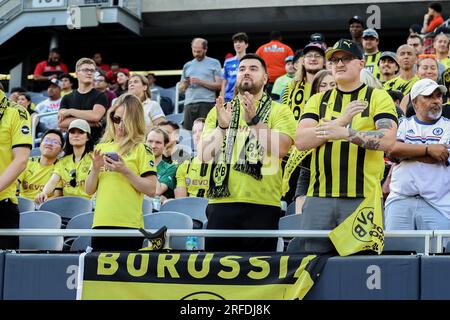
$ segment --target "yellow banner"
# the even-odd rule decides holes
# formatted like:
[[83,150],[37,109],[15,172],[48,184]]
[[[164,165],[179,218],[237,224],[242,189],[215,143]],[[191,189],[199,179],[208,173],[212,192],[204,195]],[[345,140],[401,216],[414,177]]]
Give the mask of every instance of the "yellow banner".
[[336,248],[340,256],[347,256],[365,250],[371,250],[381,254],[384,246],[384,234],[382,217],[381,198],[379,192],[372,192],[370,197],[364,199],[355,211],[340,224],[330,232],[329,237]]
[[304,255],[300,254],[288,255],[277,253],[266,255],[258,255],[240,252],[232,253],[178,253],[116,252],[114,253],[92,253],[86,254],[80,263],[81,281],[82,285],[79,289],[78,297],[84,300],[148,299],[153,300],[284,300],[303,299],[310,289],[321,272],[328,256]]
[[312,153],[312,150],[301,151],[299,150],[294,146],[291,149],[290,154],[288,160],[284,169],[282,180],[282,196],[285,196],[286,194],[289,190],[289,182],[292,174],[295,170],[300,164],[303,160],[307,156]]

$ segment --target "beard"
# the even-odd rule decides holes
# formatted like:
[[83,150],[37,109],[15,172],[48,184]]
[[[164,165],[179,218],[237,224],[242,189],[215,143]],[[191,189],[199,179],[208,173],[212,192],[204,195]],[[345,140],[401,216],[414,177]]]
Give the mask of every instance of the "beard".
[[427,116],[428,118],[433,120],[437,120],[441,117],[442,113],[442,107],[439,111],[435,111],[431,110],[427,112]]
[[59,63],[59,61],[48,60],[47,64],[51,66],[57,66]]
[[244,94],[245,91],[247,91],[251,94],[254,95],[260,92],[264,86],[264,83],[261,81],[254,82],[253,80],[242,80],[238,85],[237,87],[238,91],[240,94]]

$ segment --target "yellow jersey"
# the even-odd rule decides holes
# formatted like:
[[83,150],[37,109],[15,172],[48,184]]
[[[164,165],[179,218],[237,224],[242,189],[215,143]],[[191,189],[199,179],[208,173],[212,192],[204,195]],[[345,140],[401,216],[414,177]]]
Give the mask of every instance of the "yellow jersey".
[[42,165],[40,162],[40,157],[33,157],[28,160],[27,166],[25,170],[18,179],[20,188],[20,196],[33,200],[43,189],[45,185],[49,180],[54,170],[55,164],[47,165]]
[[187,196],[192,197],[205,197],[206,192],[209,188],[209,180],[211,172],[211,165],[208,163],[202,163],[196,156],[190,161],[187,160],[177,167],[176,177],[177,187],[182,187],[186,188]]
[[91,198],[85,191],[85,183],[88,176],[90,167],[92,162],[90,155],[90,153],[86,153],[82,156],[81,160],[75,163],[73,154],[62,157],[55,165],[54,171],[53,173],[57,174],[61,178],[56,188],[63,191],[63,196],[77,196],[86,198],[90,199]]

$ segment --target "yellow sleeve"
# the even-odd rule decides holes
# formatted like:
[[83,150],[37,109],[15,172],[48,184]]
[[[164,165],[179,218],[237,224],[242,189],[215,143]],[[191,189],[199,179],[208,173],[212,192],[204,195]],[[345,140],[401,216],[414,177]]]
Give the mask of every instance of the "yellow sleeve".
[[176,183],[177,187],[183,187],[187,188],[186,181],[187,170],[189,165],[189,161],[187,160],[182,163],[182,164],[178,166],[176,173]]
[[301,120],[306,118],[310,118],[319,121],[319,105],[321,100],[324,93],[317,93],[319,94],[315,94],[309,98],[305,105],[304,110],[301,117]]
[[297,123],[291,110],[283,105],[275,102],[273,102],[273,107],[276,107],[271,111],[268,126],[273,130],[277,132],[285,134],[295,140],[296,131]]
[[395,121],[398,125],[398,115],[396,109],[395,104],[391,97],[385,90],[375,89],[372,96],[373,103],[371,105],[375,106],[373,113],[374,122],[380,119],[386,118]]
[[139,158],[138,156],[139,162],[138,166],[139,170],[139,174],[140,176],[144,176],[148,174],[149,173],[155,173],[156,175],[156,167],[155,158],[152,151],[151,150],[148,146],[143,143],[139,145],[139,149],[137,150],[139,153]]
[[14,112],[11,124],[12,124],[11,129],[12,144],[12,148],[20,146],[26,146],[31,148],[32,144],[31,124],[31,120],[27,110],[20,106],[15,106],[14,109],[18,112]]

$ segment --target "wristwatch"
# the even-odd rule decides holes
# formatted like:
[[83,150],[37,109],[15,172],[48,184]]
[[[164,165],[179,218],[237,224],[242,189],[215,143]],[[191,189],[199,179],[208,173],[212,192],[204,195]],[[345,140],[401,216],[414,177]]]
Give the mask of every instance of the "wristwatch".
[[260,117],[257,115],[256,115],[249,121],[251,122],[247,122],[248,127],[249,126],[256,125],[260,122]]

